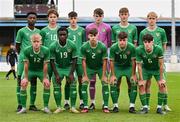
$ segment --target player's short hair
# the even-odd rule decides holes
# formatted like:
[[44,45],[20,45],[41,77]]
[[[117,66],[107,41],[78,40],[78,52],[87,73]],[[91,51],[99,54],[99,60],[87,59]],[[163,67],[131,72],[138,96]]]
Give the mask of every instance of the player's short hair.
[[100,16],[104,15],[104,11],[100,8],[96,8],[94,11],[94,16],[96,14]]
[[96,28],[92,28],[92,30],[91,28],[88,34],[91,34],[95,36],[98,34],[98,30]]
[[41,42],[42,37],[39,33],[35,33],[31,35],[31,41],[33,41],[35,37],[38,37],[40,40]]
[[47,13],[47,17],[49,17],[50,14],[55,14],[58,18],[59,16],[59,15],[56,9],[49,9]]
[[128,34],[125,32],[120,32],[118,35],[118,39],[124,39],[128,37]]
[[36,16],[37,18],[37,13],[32,11],[33,12],[28,12],[26,15],[27,19],[28,17],[28,16],[32,14]]
[[72,11],[68,13],[68,17],[70,18],[73,17],[77,17],[79,15],[74,11]]
[[66,31],[67,35],[68,33],[68,29],[65,27],[61,27],[57,30],[58,34],[60,31]]
[[120,9],[119,12],[120,13],[129,13],[129,11],[127,7],[124,7]]
[[147,18],[152,17],[158,18],[157,14],[156,13],[152,11],[153,12],[149,12],[147,15]]
[[153,36],[150,34],[145,34],[143,37],[143,42],[146,41],[150,42],[153,41]]

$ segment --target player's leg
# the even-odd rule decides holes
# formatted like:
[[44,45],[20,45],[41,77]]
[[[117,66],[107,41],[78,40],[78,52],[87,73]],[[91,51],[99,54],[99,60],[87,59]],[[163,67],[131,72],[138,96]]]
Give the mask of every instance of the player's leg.
[[89,107],[90,110],[94,110],[95,108],[95,98],[96,86],[95,88],[96,80],[96,76],[95,74],[92,78],[91,80],[90,78],[90,85],[89,90],[91,103]]
[[75,79],[71,81],[70,80],[69,78],[68,78],[70,82],[70,99],[71,107],[70,111],[73,113],[79,113],[78,109],[77,111],[75,106],[76,104],[77,94],[76,81]]
[[[43,111],[44,113],[51,114],[52,113],[49,108],[48,106],[49,102],[50,94],[50,84],[49,86],[45,86],[45,84],[43,84],[43,101],[44,106]],[[36,72],[37,78],[39,78],[42,83],[43,83],[43,72]]]
[[[111,110],[115,113],[119,112],[118,103],[118,87],[120,86],[117,86],[121,83],[117,83],[120,81],[118,80],[113,82],[115,83],[114,84],[110,84],[110,92],[113,104],[113,110]],[[118,68],[115,68],[115,74],[117,79],[120,79],[120,72]]]
[[125,77],[126,75],[126,79],[128,86],[128,93],[130,100],[129,112],[132,113],[136,113],[135,107],[135,103],[137,95],[137,86],[136,81],[131,80],[132,68],[130,67],[128,68],[127,68],[124,70],[123,70]]
[[146,93],[145,88],[146,90],[145,86],[146,88],[146,82],[149,78],[150,80],[152,76],[150,75],[149,74],[147,71],[143,70],[142,73],[143,71],[143,76],[144,84],[138,84],[139,90],[139,95],[141,103],[143,107],[141,111],[140,110],[140,114],[144,114],[148,113],[148,108],[146,98]]
[[22,55],[19,55],[18,59],[17,72],[17,85],[16,90],[17,100],[18,104],[17,111],[21,110],[22,107],[21,102],[20,94],[21,84],[21,78],[23,71],[24,68],[23,57]]
[[[83,98],[84,108],[80,111],[83,113],[87,113],[88,111],[88,94],[87,90],[89,82],[90,81],[82,81],[82,100]],[[87,68],[87,74],[89,79],[90,79],[95,75],[97,74],[94,72],[94,71]]]
[[[103,102],[102,108],[104,113],[109,113],[108,102],[109,104],[109,86],[107,82],[108,81],[101,81],[102,86],[102,90]],[[101,80],[102,77],[102,69],[101,69],[98,71],[98,75]]]
[[13,73],[14,79],[16,79],[17,78],[15,70],[15,65],[11,67],[11,69]]
[[70,83],[69,79],[66,78],[66,81],[64,91],[65,96],[64,107],[66,110],[69,110],[70,108],[69,100],[70,96]]
[[159,89],[158,96],[158,100],[157,111],[155,111],[159,114],[165,114],[167,113],[163,111],[162,107],[165,99],[166,93],[166,84],[165,83],[161,84],[160,85],[159,79],[160,81],[160,74],[158,73],[157,72],[154,76],[157,82],[158,87]]
[[[165,98],[163,103],[165,111],[170,112],[168,111],[172,111],[168,105],[168,89],[166,84],[166,87]],[[164,78],[166,81],[166,68],[164,63],[164,71],[163,76],[164,74]]]
[[[54,73],[53,74],[52,79],[54,91],[53,92],[56,104],[57,107],[55,111],[54,112],[54,113],[58,113],[63,112],[63,109],[61,105],[61,100],[62,96],[61,89],[61,84],[58,84],[56,81],[56,79]],[[64,77],[61,72],[61,69],[57,67],[56,68],[61,79],[61,81],[62,81]]]
[[151,79],[149,79],[148,81],[147,79],[146,86],[146,99],[148,107],[149,111],[150,109],[150,105],[149,107],[150,99],[150,89],[151,83]]
[[82,65],[81,64],[77,64],[76,71],[78,78],[78,84],[79,82],[78,87],[78,91],[80,100],[80,104],[79,109],[81,109],[81,111],[84,107],[84,105],[82,97],[82,78],[83,72]]
[[9,76],[13,71],[13,67],[12,69],[13,65],[13,63],[14,62],[10,61],[9,62],[11,66],[11,68],[6,75],[6,80],[9,80]]
[[30,89],[30,103],[29,110],[34,111],[38,111],[37,107],[35,105],[36,96],[37,88],[37,78],[36,74],[33,74],[34,77],[31,78],[30,81],[31,79],[30,84],[31,82]]
[[[26,109],[27,95],[27,90],[26,90],[28,85],[28,81],[26,84],[21,84],[20,95],[20,99],[22,107],[22,109],[16,113],[19,114],[26,113]],[[33,76],[31,71],[29,69],[28,74],[28,80],[31,79],[32,75]],[[24,79],[24,71],[22,74],[22,78],[20,79]]]

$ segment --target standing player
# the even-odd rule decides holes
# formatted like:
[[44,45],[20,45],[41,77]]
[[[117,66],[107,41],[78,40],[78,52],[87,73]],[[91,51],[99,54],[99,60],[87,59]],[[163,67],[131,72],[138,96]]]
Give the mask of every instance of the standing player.
[[[35,25],[37,18],[37,14],[33,12],[29,12],[28,14],[27,12],[27,18],[28,24],[27,26],[22,28],[19,30],[18,31],[16,38],[16,49],[19,55],[18,59],[17,74],[17,91],[16,91],[18,103],[17,111],[18,111],[22,108],[20,98],[20,86],[21,78],[24,66],[23,60],[24,58],[24,50],[26,47],[31,45],[31,41],[30,38],[32,34],[36,33],[40,33],[40,30],[36,28],[35,29]],[[33,78],[31,83],[30,92],[30,105],[29,110],[37,111],[38,110],[34,104],[35,103],[36,93],[36,88],[37,82],[36,78]]]
[[[103,22],[104,15],[104,11],[100,8],[96,8],[94,11],[93,15],[95,22],[90,24],[86,26],[86,37],[88,37],[89,31],[94,28],[96,28],[98,31],[98,40],[102,42],[106,45],[107,48],[110,48],[111,44],[111,29],[110,25],[107,24]],[[91,80],[90,78],[90,85],[89,89],[90,94],[91,104],[89,108],[90,109],[95,109],[95,90],[96,76],[93,76]],[[109,71],[109,64],[107,68]],[[88,38],[87,39],[88,41]]]
[[137,46],[137,42],[138,36],[137,28],[136,26],[129,23],[128,20],[129,16],[130,16],[128,8],[124,7],[119,10],[120,23],[116,25],[115,24],[112,28],[112,41],[113,43],[118,42],[118,34],[121,32],[126,32],[128,35],[128,42],[129,42],[135,45],[136,46]]
[[41,82],[43,82],[44,88],[43,96],[44,106],[44,112],[47,113],[51,113],[51,112],[48,107],[48,105],[50,94],[50,83],[48,79],[47,72],[48,68],[48,64],[50,57],[50,53],[49,49],[43,46],[41,46],[41,38],[40,34],[33,34],[31,38],[32,44],[32,46],[27,47],[24,51],[24,69],[23,76],[21,77],[25,78],[21,81],[21,99],[22,109],[18,112],[16,113],[19,114],[26,113],[26,106],[27,94],[26,90],[28,85],[28,81],[32,81],[32,78],[36,77],[40,79]]
[[82,61],[83,71],[84,73],[82,87],[82,93],[84,105],[84,109],[80,112],[85,113],[89,112],[88,111],[88,96],[87,89],[89,81],[94,75],[98,74],[98,75],[101,80],[102,86],[103,102],[103,112],[108,113],[109,113],[108,105],[109,95],[109,91],[106,74],[107,62],[107,49],[105,45],[100,41],[97,40],[98,36],[98,32],[96,28],[90,30],[88,35],[89,41],[82,45],[84,46],[81,47]]
[[[129,42],[135,45],[136,47],[137,45],[137,41],[138,37],[137,28],[136,26],[129,23],[128,21],[128,17],[130,16],[128,8],[124,7],[119,10],[120,23],[116,25],[115,24],[112,28],[112,41],[113,43],[118,42],[119,38],[118,40],[118,34],[121,32],[126,32],[128,36],[128,42]],[[130,99],[130,92],[132,91],[131,88],[131,84],[129,80],[130,79],[126,79],[128,87],[128,94]],[[118,87],[118,97],[120,93],[120,87]],[[118,86],[120,86],[121,81],[121,79],[117,79],[120,80],[120,82],[118,82]]]
[[[127,33],[123,32],[118,33],[118,37],[119,41],[113,45],[110,49],[110,58],[111,76],[110,80],[111,86],[111,92],[112,100],[114,105],[113,112],[118,112],[118,94],[117,89],[117,82],[120,82],[119,79],[121,79],[124,75],[131,83],[130,102],[129,112],[131,113],[135,113],[135,102],[137,94],[136,75],[136,66],[135,57],[136,57],[135,53],[135,49],[134,45],[127,41],[128,40],[128,36]],[[121,83],[118,83],[119,84]]]
[[[51,44],[55,41],[57,41],[57,31],[59,27],[57,23],[57,21],[59,16],[58,12],[54,9],[49,9],[47,13],[48,20],[49,22],[47,26],[42,29],[40,33],[42,37],[42,44],[47,47],[49,48]],[[49,80],[51,80],[52,75],[52,71],[53,72],[51,67],[49,63],[48,66],[48,70]]]
[[[70,26],[68,28],[68,39],[72,40],[75,43],[77,50],[78,55],[80,54],[80,50],[77,48],[80,48],[85,41],[85,29],[77,25],[78,18],[76,17],[78,16],[76,12],[73,11],[69,13],[68,16],[70,24]],[[76,71],[78,78],[78,80],[79,84],[78,89],[80,100],[80,104],[79,108],[82,109],[84,106],[82,98],[81,87],[82,89],[82,76],[83,72],[82,67],[82,61],[79,57],[79,56],[78,57],[77,62]],[[64,107],[65,109],[69,109],[70,108],[69,105],[69,96],[70,86],[69,82],[66,82],[65,89],[65,103]]]
[[164,78],[163,71],[164,70],[163,66],[164,62],[163,55],[163,51],[161,47],[157,45],[153,44],[153,36],[150,34],[145,34],[143,37],[143,45],[141,45],[137,48],[136,53],[136,58],[138,71],[139,77],[138,86],[139,84],[140,99],[143,106],[143,108],[140,113],[143,114],[144,114],[148,113],[148,109],[146,97],[145,87],[147,80],[150,80],[153,75],[156,80],[159,88],[158,97],[158,102],[157,111],[155,111],[159,114],[164,114],[166,113],[162,111],[162,106],[165,98],[166,92],[166,82]]
[[59,28],[57,32],[58,36],[58,41],[53,42],[50,47],[51,57],[51,65],[54,73],[52,78],[54,90],[54,97],[56,102],[57,108],[54,112],[55,113],[59,113],[63,111],[63,110],[61,107],[61,94],[62,96],[61,89],[61,83],[64,77],[66,77],[66,82],[70,82],[70,92],[71,108],[71,112],[75,113],[79,113],[80,112],[76,110],[75,106],[77,94],[76,87],[76,82],[74,79],[74,73],[76,66],[78,54],[77,56],[77,50],[75,45],[71,40],[67,39],[68,35],[68,31],[66,28],[62,27],[60,28]]
[[6,61],[8,65],[10,62],[11,68],[7,74],[6,75],[6,79],[9,80],[9,76],[11,73],[12,72],[13,72],[14,78],[15,80],[16,78],[15,66],[15,62],[18,61],[17,58],[17,56],[14,44],[12,44],[11,43],[10,48],[7,53],[6,57]]
[[[139,40],[139,44],[142,45],[143,45],[143,36],[148,33],[152,35],[154,39],[154,44],[159,45],[162,49],[164,53],[166,50],[167,39],[165,30],[164,29],[159,27],[156,24],[158,15],[154,12],[149,12],[147,16],[148,25],[149,26],[145,28],[145,29],[140,32]],[[148,108],[149,108],[150,92],[151,79],[149,79],[146,84],[146,96]],[[166,98],[164,102],[164,106],[166,111],[170,111],[172,110],[168,107],[167,102],[167,88],[166,90]],[[165,69],[165,64],[164,67],[164,74],[166,74]]]

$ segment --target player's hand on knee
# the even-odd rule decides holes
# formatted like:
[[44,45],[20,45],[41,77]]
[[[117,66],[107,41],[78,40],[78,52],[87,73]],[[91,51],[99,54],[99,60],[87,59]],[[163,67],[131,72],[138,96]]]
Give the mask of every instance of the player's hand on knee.
[[145,81],[143,80],[139,80],[138,83],[139,86],[145,86]]
[[82,81],[82,83],[87,82],[89,82],[89,80],[88,76],[83,76]]
[[46,78],[44,79],[43,80],[43,84],[46,89],[49,89],[50,87],[50,83],[48,79]]
[[111,85],[112,84],[113,85],[117,83],[117,79],[116,76],[112,75],[114,76],[111,76],[109,81]]
[[106,76],[102,76],[101,81],[105,81],[103,82],[108,83],[108,80]]
[[21,80],[21,87],[24,89],[26,89],[28,85],[28,79],[27,78],[23,78],[25,79]]
[[137,81],[137,79],[136,75],[132,75],[130,79],[131,84],[136,85]]
[[166,82],[163,78],[162,80],[158,80],[160,81],[158,82],[160,87],[166,87],[166,83],[165,85]]

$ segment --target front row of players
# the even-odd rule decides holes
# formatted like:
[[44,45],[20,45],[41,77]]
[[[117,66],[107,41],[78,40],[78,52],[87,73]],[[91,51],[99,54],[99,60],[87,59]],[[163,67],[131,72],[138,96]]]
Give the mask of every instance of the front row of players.
[[[108,75],[106,71],[108,58],[107,53],[107,49],[105,45],[101,42],[97,40],[98,35],[98,31],[94,28],[89,31],[88,37],[89,41],[85,42],[80,49],[81,53],[79,57],[83,58],[82,59],[82,65],[83,73],[81,94],[83,99],[84,107],[81,111],[83,113],[88,113],[88,95],[87,88],[90,80],[94,75],[98,75],[102,84],[102,94],[103,100],[102,109],[104,113],[109,113],[108,105],[109,97],[109,90],[111,95],[114,106],[112,112],[119,112],[118,105],[118,101],[119,93],[118,86],[120,79],[124,76],[130,81],[131,85],[131,90],[129,95],[130,101],[129,113],[136,113],[135,108],[135,102],[137,94],[137,84],[139,88],[140,98],[143,108],[140,112],[142,114],[148,113],[148,108],[146,99],[145,88],[146,81],[151,79],[153,75],[157,82],[159,89],[158,95],[158,99],[157,114],[164,114],[166,113],[162,110],[162,106],[165,99],[166,87],[165,80],[163,76],[164,71],[163,60],[163,53],[162,49],[158,46],[153,44],[153,39],[152,35],[146,34],[143,38],[143,43],[145,44],[140,46],[136,49],[127,39],[128,35],[124,32],[119,33],[118,37],[119,41],[111,46],[110,51],[110,66],[111,72],[108,80]],[[76,81],[74,76],[74,72],[76,68],[78,53],[75,45],[72,41],[67,39],[68,34],[68,30],[64,27],[60,27],[57,32],[58,36],[58,41],[53,42],[50,47],[50,50],[47,48],[41,45],[41,36],[38,34],[33,34],[31,38],[32,46],[26,48],[24,52],[24,70],[21,83],[21,96],[22,108],[17,114],[26,113],[26,103],[27,95],[26,91],[28,83],[34,77],[38,77],[43,84],[44,88],[43,96],[44,106],[43,112],[48,113],[52,113],[48,107],[49,100],[50,94],[50,79],[48,79],[47,71],[49,61],[53,70],[53,75],[52,80],[54,91],[54,96],[57,108],[53,113],[58,113],[63,112],[64,109],[61,106],[61,83],[65,76],[67,82],[70,84],[70,95],[71,107],[70,111],[74,113],[80,113],[75,107],[77,93],[76,88]],[[136,64],[138,71],[138,77],[137,79],[136,72]],[[110,85],[110,91],[109,88],[109,83]]]

